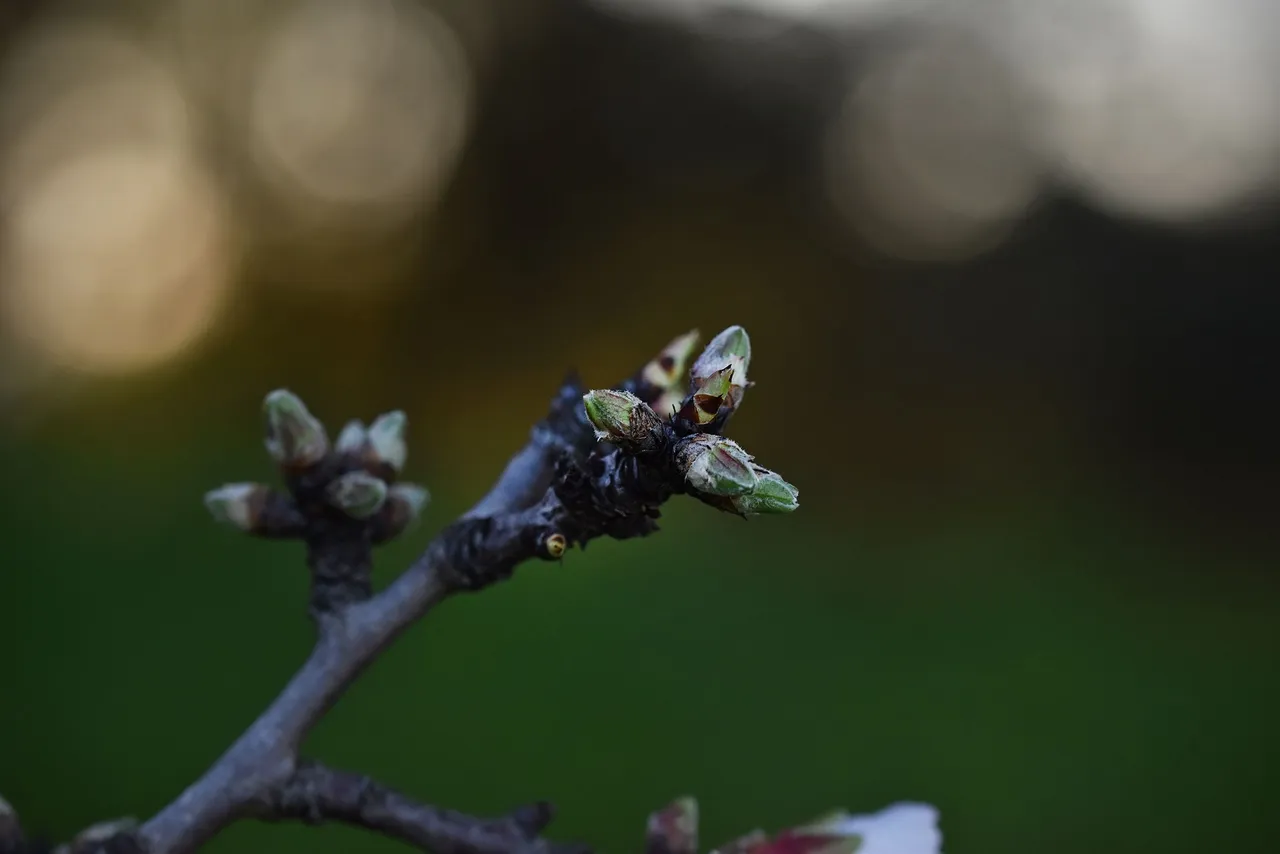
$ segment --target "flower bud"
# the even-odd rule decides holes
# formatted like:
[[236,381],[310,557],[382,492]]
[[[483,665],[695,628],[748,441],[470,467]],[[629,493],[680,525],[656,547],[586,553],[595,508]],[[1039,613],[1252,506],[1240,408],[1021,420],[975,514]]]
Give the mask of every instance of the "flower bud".
[[732,378],[734,370],[734,366],[727,366],[721,370],[714,372],[707,377],[695,383],[693,391],[684,409],[680,414],[688,421],[696,425],[705,425],[716,419],[723,407],[734,407]]
[[652,452],[661,446],[665,438],[665,432],[661,420],[648,405],[635,395],[628,392],[605,389],[591,391],[583,396],[584,407],[588,418],[594,427],[597,439],[614,442],[633,453]]
[[699,334],[696,329],[674,339],[652,360],[641,370],[640,379],[643,384],[660,391],[671,389],[679,385],[697,342]]
[[735,325],[724,330],[708,343],[690,370],[692,382],[696,385],[728,366],[734,369],[731,375],[733,384],[744,388],[747,384],[747,371],[751,356],[751,350],[749,336],[743,327]]
[[798,509],[798,490],[775,472],[756,467],[757,483],[752,492],[732,497],[733,508],[743,515],[790,513]]
[[368,519],[380,510],[388,496],[388,487],[385,481],[363,471],[354,471],[343,475],[330,483],[327,489],[327,497],[331,505],[355,519]]
[[256,531],[270,489],[265,485],[253,483],[232,483],[207,492],[204,497],[204,504],[216,521],[230,525],[242,531],[251,532]]
[[689,485],[702,493],[717,496],[739,496],[752,491],[757,486],[757,477],[751,462],[753,458],[734,442],[725,438],[708,434],[697,434],[685,440],[677,451],[677,464]]
[[349,453],[358,454],[363,452],[368,441],[368,432],[361,420],[352,420],[347,423],[337,437],[334,447],[336,452],[345,454]]
[[662,809],[651,814],[648,821],[646,836],[646,851],[650,854],[697,854],[698,846],[698,805],[694,798],[685,796],[676,800]]
[[390,466],[397,473],[402,469],[407,458],[407,447],[405,438],[407,427],[407,417],[403,411],[397,410],[381,415],[372,422],[368,429],[368,436],[374,455],[378,460]]
[[264,400],[264,410],[267,422],[266,448],[272,457],[283,465],[291,467],[308,467],[322,460],[329,450],[328,438],[322,423],[310,413],[301,399],[288,390],[281,389],[269,393]]

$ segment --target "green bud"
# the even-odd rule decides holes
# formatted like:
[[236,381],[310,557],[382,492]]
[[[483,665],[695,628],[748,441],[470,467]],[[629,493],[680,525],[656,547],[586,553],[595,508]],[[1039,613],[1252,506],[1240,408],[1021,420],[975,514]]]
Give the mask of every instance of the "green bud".
[[337,437],[334,448],[339,453],[362,453],[368,441],[368,432],[361,420],[352,420],[347,423]]
[[753,458],[734,442],[725,438],[708,434],[697,434],[684,441],[683,446],[677,451],[677,463],[690,486],[703,493],[716,496],[736,496],[751,492],[757,486],[757,477],[751,462]]
[[635,395],[628,392],[606,389],[590,391],[583,396],[584,408],[588,418],[594,427],[597,439],[617,443],[633,453],[650,452],[661,446],[665,435],[661,420],[647,404]]
[[682,420],[697,427],[711,424],[723,413],[732,413],[741,403],[748,385],[747,372],[751,353],[749,336],[741,326],[732,326],[720,333],[709,343],[690,370],[690,394],[684,400],[679,415]]
[[698,847],[698,836],[699,814],[696,798],[686,796],[677,799],[662,809],[650,815],[646,831],[646,850],[660,852],[664,854],[696,854]]
[[207,492],[204,497],[204,504],[216,521],[230,525],[242,531],[251,532],[255,530],[266,499],[268,487],[254,483],[232,483]]
[[280,463],[292,467],[305,467],[313,465],[323,459],[330,447],[324,425],[310,413],[300,398],[288,390],[281,389],[269,393],[264,400],[264,410],[267,421],[266,447],[271,456]]
[[735,368],[732,374],[732,384],[745,387],[747,383],[747,371],[751,356],[751,350],[749,336],[743,327],[735,325],[724,330],[709,342],[691,369],[691,377],[695,385],[699,384],[727,366]]
[[388,487],[385,481],[363,471],[352,471],[332,481],[327,490],[327,497],[331,505],[355,519],[368,519],[380,510],[388,496]]
[[696,329],[674,339],[652,360],[642,369],[641,380],[652,387],[665,390],[675,387],[681,379],[698,340],[699,333]]
[[387,464],[398,473],[403,467],[407,458],[407,445],[405,439],[407,427],[407,415],[402,411],[397,410],[383,414],[375,419],[368,429],[368,436],[374,455],[379,461]]
[[747,494],[734,496],[732,500],[735,510],[744,515],[789,513],[798,509],[798,490],[775,472],[764,469],[756,468],[757,484],[754,490]]

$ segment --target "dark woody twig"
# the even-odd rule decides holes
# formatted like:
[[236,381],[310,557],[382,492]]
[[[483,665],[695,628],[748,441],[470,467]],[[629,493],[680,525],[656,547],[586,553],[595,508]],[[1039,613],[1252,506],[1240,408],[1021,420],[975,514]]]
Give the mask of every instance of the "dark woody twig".
[[574,854],[580,847],[552,845],[538,836],[554,816],[550,804],[533,804],[501,817],[487,820],[419,803],[362,775],[335,770],[316,763],[301,763],[292,778],[259,805],[254,816],[266,821],[299,820],[308,823],[343,822],[396,838],[422,849],[442,854]]

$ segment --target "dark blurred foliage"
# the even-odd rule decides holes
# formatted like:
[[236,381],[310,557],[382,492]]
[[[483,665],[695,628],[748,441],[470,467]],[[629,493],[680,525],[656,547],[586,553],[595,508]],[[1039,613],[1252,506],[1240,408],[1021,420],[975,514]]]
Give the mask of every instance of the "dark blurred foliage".
[[[1275,212],[1261,209],[1226,226],[1166,228],[1115,219],[1063,196],[1047,198],[1000,248],[963,264],[929,265],[890,260],[849,235],[830,215],[810,143],[842,97],[836,82],[877,42],[874,33],[836,42],[807,31],[710,55],[699,37],[665,24],[617,18],[580,3],[543,3],[506,33],[480,84],[477,120],[449,189],[432,214],[349,257],[320,237],[252,253],[231,316],[196,357],[127,379],[92,382],[33,417],[18,403],[2,445],[0,597],[0,788],[35,830],[63,836],[94,820],[155,811],[205,768],[276,692],[308,649],[303,568],[293,547],[244,541],[206,521],[199,493],[225,481],[268,476],[256,419],[261,394],[281,384],[298,390],[331,425],[401,405],[412,419],[410,473],[437,496],[424,529],[382,555],[383,582],[484,489],[539,415],[569,365],[598,385],[618,380],[678,332],[742,323],[753,333],[755,387],[730,432],[802,490],[799,515],[744,523],[680,501],[656,538],[571,553],[562,566],[528,566],[502,588],[450,603],[384,657],[316,732],[310,751],[436,802],[483,813],[546,797],[562,809],[553,831],[617,852],[639,848],[645,813],[685,791],[700,797],[708,844],[758,826],[780,827],[837,805],[868,812],[900,798],[937,804],[948,852],[1265,851],[1271,839],[1280,613],[1275,386],[1280,269]],[[347,830],[244,824],[222,836],[212,851],[394,850]],[[342,287],[368,273],[386,287]]]

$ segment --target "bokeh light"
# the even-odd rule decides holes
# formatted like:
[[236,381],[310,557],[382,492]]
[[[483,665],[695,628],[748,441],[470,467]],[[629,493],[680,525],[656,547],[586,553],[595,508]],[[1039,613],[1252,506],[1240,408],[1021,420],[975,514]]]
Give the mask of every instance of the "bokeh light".
[[1225,212],[1259,192],[1272,177],[1280,144],[1280,103],[1275,96],[1273,47],[1277,33],[1274,6],[1252,0],[1088,0],[1039,0],[1033,3],[1010,5],[1007,16],[996,16],[993,42],[1012,56],[1037,99],[1038,145],[1048,165],[1096,204],[1125,215],[1179,221]]
[[465,52],[451,29],[426,7],[399,0],[370,0],[358,4],[326,0],[307,0],[292,7],[274,23],[255,67],[248,110],[250,141],[256,163],[284,201],[291,204],[300,217],[342,221],[343,226],[366,226],[409,215],[429,204],[448,179],[466,134],[472,85]]
[[828,183],[837,205],[864,239],[890,254],[913,259],[958,260],[995,245],[1033,202],[1039,191],[1039,162],[1025,143],[1021,118],[1026,112],[1025,100],[1009,71],[974,39],[941,34],[886,53],[856,82],[846,107],[832,127],[826,150]]
[[225,207],[195,148],[195,133],[178,79],[144,48],[105,28],[77,24],[50,28],[8,64],[0,94],[5,134],[11,143],[0,166],[0,192],[5,212],[0,239],[0,315],[13,342],[39,359],[81,372],[110,374],[132,371],[160,362],[193,344],[210,328],[224,302],[234,255]]

